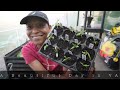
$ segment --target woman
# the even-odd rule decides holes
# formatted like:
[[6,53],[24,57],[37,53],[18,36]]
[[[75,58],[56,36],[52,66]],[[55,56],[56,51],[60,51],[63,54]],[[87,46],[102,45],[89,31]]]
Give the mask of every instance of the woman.
[[[49,59],[48,59],[39,53],[38,52],[41,47],[46,39],[48,34],[51,30],[51,26],[49,25],[49,21],[47,15],[42,12],[36,11],[34,11],[30,13],[20,21],[20,24],[26,24],[26,29],[27,27],[26,33],[27,31],[27,36],[28,36],[30,40],[27,44],[23,46],[22,50],[22,54],[25,60],[26,64],[28,64],[32,69],[34,71],[44,71],[44,73],[49,74],[49,71],[64,71],[68,70],[66,68],[61,66],[55,62]],[[67,78],[67,77],[69,73],[65,73],[60,77],[58,78]],[[39,72],[40,77],[41,75],[41,73]],[[44,77],[42,78],[46,78],[48,77]],[[51,78],[53,77],[49,77],[47,78]]]

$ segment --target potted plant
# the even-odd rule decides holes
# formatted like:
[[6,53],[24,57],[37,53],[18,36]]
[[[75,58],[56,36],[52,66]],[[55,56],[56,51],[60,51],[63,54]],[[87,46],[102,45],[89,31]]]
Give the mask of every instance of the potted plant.
[[54,33],[58,35],[55,36],[60,36],[62,34],[65,27],[63,28],[62,24],[60,23],[56,23],[54,29]]
[[49,55],[52,59],[56,60],[60,60],[63,59],[64,53],[64,51],[60,48],[57,47],[53,48]]
[[62,63],[68,66],[70,66],[74,64],[77,60],[77,57],[73,55],[71,55],[71,54],[67,52],[66,54],[65,52],[64,59],[63,58]]
[[51,47],[50,53],[49,56],[53,61],[56,57],[56,55],[57,49],[55,47]]
[[94,59],[95,55],[95,51],[86,47],[85,46],[82,50],[82,59],[86,61],[90,61]]
[[57,45],[59,48],[66,49],[68,46],[69,48],[69,42],[66,40],[64,40],[60,38],[58,41]]
[[48,38],[48,39],[51,43],[51,45],[53,45],[57,43],[58,39],[58,37],[53,34],[51,34]]
[[91,63],[88,61],[82,60],[78,60],[76,64],[76,67],[79,72],[89,71],[89,70]]
[[81,53],[82,48],[80,44],[78,43],[72,42],[70,45],[69,50],[75,55],[77,55]]
[[71,29],[67,29],[63,32],[62,37],[67,40],[69,40],[73,39],[73,38],[75,34],[74,30],[71,26]]
[[52,50],[53,46],[52,48],[52,45],[50,45],[47,43],[45,44],[44,44],[40,51],[41,52],[46,55],[49,55]]
[[86,41],[86,46],[87,44],[89,48],[93,49],[97,49],[100,42],[100,40],[98,39],[92,38],[94,37],[89,37]]
[[58,48],[56,54],[56,60],[61,60],[62,59],[63,61],[64,55],[64,51],[60,48]]
[[74,39],[77,39],[79,43],[80,42],[82,45],[86,40],[87,36],[85,34],[85,30],[80,29],[82,30],[78,32],[76,32]]

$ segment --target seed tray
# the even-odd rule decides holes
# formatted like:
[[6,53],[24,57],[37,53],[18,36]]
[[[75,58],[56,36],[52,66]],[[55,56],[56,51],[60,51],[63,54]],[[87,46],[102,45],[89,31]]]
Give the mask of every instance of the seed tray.
[[85,71],[89,71],[89,70],[93,63],[97,53],[99,45],[100,45],[100,39],[86,34],[84,33],[79,32],[71,30],[71,29],[64,26],[61,28],[53,28],[53,29],[48,36],[48,37],[44,43],[42,47],[39,51],[39,53],[43,55],[48,58],[49,58],[54,61],[65,67],[69,68],[70,70],[79,72],[83,73]]

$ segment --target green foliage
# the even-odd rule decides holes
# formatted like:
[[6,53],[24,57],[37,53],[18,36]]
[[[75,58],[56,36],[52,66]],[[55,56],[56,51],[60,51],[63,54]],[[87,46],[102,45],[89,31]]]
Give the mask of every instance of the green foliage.
[[64,58],[63,62],[71,59],[70,57],[64,56]]

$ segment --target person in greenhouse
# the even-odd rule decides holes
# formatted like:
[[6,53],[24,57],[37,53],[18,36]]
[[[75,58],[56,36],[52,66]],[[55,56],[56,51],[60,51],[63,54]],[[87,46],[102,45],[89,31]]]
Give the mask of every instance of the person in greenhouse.
[[[26,24],[26,31],[27,35],[30,40],[31,41],[27,41],[29,42],[23,46],[22,51],[23,58],[25,59],[26,64],[28,64],[34,72],[35,71],[45,71],[43,72],[50,75],[48,76],[50,77],[44,77],[42,78],[47,78],[54,79],[55,77],[50,76],[51,74],[51,70],[52,72],[56,71],[61,72],[62,70],[62,73],[60,77],[55,76],[57,77],[56,78],[65,79],[69,78],[68,76],[71,72],[70,70],[49,59],[45,57],[39,53],[38,52],[41,48],[43,44],[47,38],[47,36],[51,30],[51,24],[50,26],[49,21],[47,15],[45,13],[38,11],[33,11],[31,12],[20,21],[20,24]],[[41,72],[38,72],[40,76],[41,76]]]

